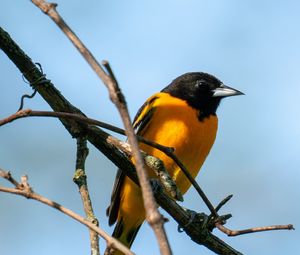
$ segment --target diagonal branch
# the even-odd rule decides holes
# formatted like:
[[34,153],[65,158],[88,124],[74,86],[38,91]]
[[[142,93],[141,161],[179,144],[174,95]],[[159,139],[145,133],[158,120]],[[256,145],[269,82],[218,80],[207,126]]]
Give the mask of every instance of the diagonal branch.
[[[92,230],[105,239],[108,244],[116,249],[120,250],[125,254],[132,255],[134,254],[125,246],[116,239],[111,237],[104,231],[95,225],[93,223],[56,202],[53,201],[34,192],[27,182],[27,177],[22,175],[22,179],[21,183],[17,183],[13,182],[16,188],[9,188],[0,186],[0,192],[4,192],[18,195],[22,196],[26,198],[35,200],[47,205],[63,213],[77,221],[86,226]],[[11,175],[0,168],[0,176],[9,180],[9,179],[5,177]]]
[[11,183],[17,188],[18,188],[19,183],[14,179],[9,171],[7,171],[7,172],[0,168],[0,177],[1,177],[7,180]]

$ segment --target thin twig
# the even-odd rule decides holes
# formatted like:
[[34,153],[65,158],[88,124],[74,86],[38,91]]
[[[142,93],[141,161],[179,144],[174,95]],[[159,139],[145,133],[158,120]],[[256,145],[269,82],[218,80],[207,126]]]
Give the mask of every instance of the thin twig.
[[[219,216],[217,217],[214,216],[216,215],[210,214],[208,218],[208,221],[211,221],[214,217],[213,228],[214,228],[216,224],[217,223],[221,223],[222,225],[226,223],[227,222],[223,220],[222,217]],[[234,195],[229,195],[225,198],[216,206],[215,211],[217,212],[230,200],[233,196]]]
[[125,127],[127,137],[133,151],[133,155],[136,165],[136,169],[141,186],[142,193],[146,215],[146,219],[153,229],[159,244],[161,254],[171,254],[171,251],[164,227],[164,222],[163,217],[159,212],[151,187],[148,177],[148,173],[145,169],[143,160],[138,146],[138,142],[133,129],[124,96],[123,95],[113,75],[107,75],[95,58],[70,28],[58,13],[56,10],[56,4],[50,4],[42,0],[31,0],[38,7],[54,21],[71,41],[98,76],[103,82],[108,89],[111,100],[116,106],[120,114]]
[[294,228],[292,224],[282,225],[277,225],[260,227],[252,228],[241,230],[231,230],[227,228],[220,223],[216,223],[216,227],[222,232],[226,234],[228,235],[226,236],[236,236],[240,235],[253,233],[260,232],[268,231],[281,230],[294,230]]
[[231,195],[229,195],[225,198],[217,205],[215,209],[217,212],[233,197],[232,193]]
[[122,129],[112,125],[93,119],[86,117],[86,116],[75,113],[62,112],[54,111],[56,112],[48,111],[34,111],[30,109],[25,109],[20,111],[19,111],[5,118],[0,120],[0,126],[2,126],[13,121],[21,118],[32,117],[47,117],[62,118],[66,118],[81,122],[82,123],[94,125],[107,129],[122,135],[125,135],[125,131]]
[[[87,181],[87,177],[85,173],[85,162],[88,155],[88,151],[86,138],[81,136],[77,138],[77,148],[76,165],[76,169],[75,173],[73,177],[73,181],[77,184],[81,197],[83,204],[84,209],[87,219],[97,226],[99,226],[99,223],[93,212],[92,202],[90,198]],[[91,230],[90,231],[90,237],[91,255],[100,255],[99,242],[99,237],[97,233]]]
[[10,172],[8,171],[4,171],[4,170],[0,168],[0,177],[1,177],[7,180],[11,183],[17,188],[19,184],[12,176]]
[[[18,195],[41,202],[63,213],[79,222],[94,231],[106,240],[109,245],[121,251],[125,254],[132,255],[134,254],[129,249],[114,238],[110,237],[107,233],[98,227],[88,220],[79,215],[75,213],[69,209],[63,206],[58,203],[51,200],[36,193],[31,189],[27,181],[27,178],[23,178],[23,183],[18,183],[15,188],[9,188],[0,186],[0,192],[4,192]],[[3,172],[4,171],[0,170],[0,176],[3,176]]]

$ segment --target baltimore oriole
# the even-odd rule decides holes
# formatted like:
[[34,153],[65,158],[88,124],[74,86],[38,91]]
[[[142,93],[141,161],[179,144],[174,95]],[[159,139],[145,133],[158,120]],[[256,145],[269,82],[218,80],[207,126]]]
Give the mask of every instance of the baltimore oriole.
[[[186,167],[195,179],[214,142],[216,135],[218,124],[216,112],[221,100],[225,97],[244,94],[242,92],[224,85],[221,81],[209,74],[200,72],[193,72],[184,74],[174,80],[160,92],[155,94],[146,101],[139,110],[134,120],[133,125],[138,135],[165,146],[174,148],[174,153]],[[134,183],[120,170],[118,170],[111,198],[111,203],[107,211],[109,218],[109,226],[117,222],[112,236],[116,238],[129,247],[132,245],[138,231],[145,219],[145,215],[140,188]],[[179,189],[183,194],[187,191],[191,184],[173,160],[157,149],[147,145],[140,143],[140,149],[162,160],[171,177],[174,179]],[[149,169],[149,177],[155,177],[154,173]],[[113,254],[119,254],[118,250]]]

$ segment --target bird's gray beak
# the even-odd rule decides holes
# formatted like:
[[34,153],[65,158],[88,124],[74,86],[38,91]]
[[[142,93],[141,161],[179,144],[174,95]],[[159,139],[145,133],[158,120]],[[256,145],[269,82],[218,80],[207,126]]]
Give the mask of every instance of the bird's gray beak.
[[240,91],[230,87],[223,84],[222,85],[214,90],[213,91],[213,97],[226,97],[239,95],[243,95],[245,94]]

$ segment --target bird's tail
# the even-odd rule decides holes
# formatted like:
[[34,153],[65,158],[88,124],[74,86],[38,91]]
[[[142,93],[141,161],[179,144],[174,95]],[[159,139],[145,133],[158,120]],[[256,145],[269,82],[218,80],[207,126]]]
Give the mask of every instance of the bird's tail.
[[[125,225],[123,220],[121,219],[122,220],[118,220],[113,232],[112,236],[117,239],[122,243],[129,248],[130,248],[142,224],[142,223],[137,225],[135,224],[134,226],[130,225]],[[121,255],[124,254],[117,250],[114,251],[107,249],[106,248],[105,255]]]

